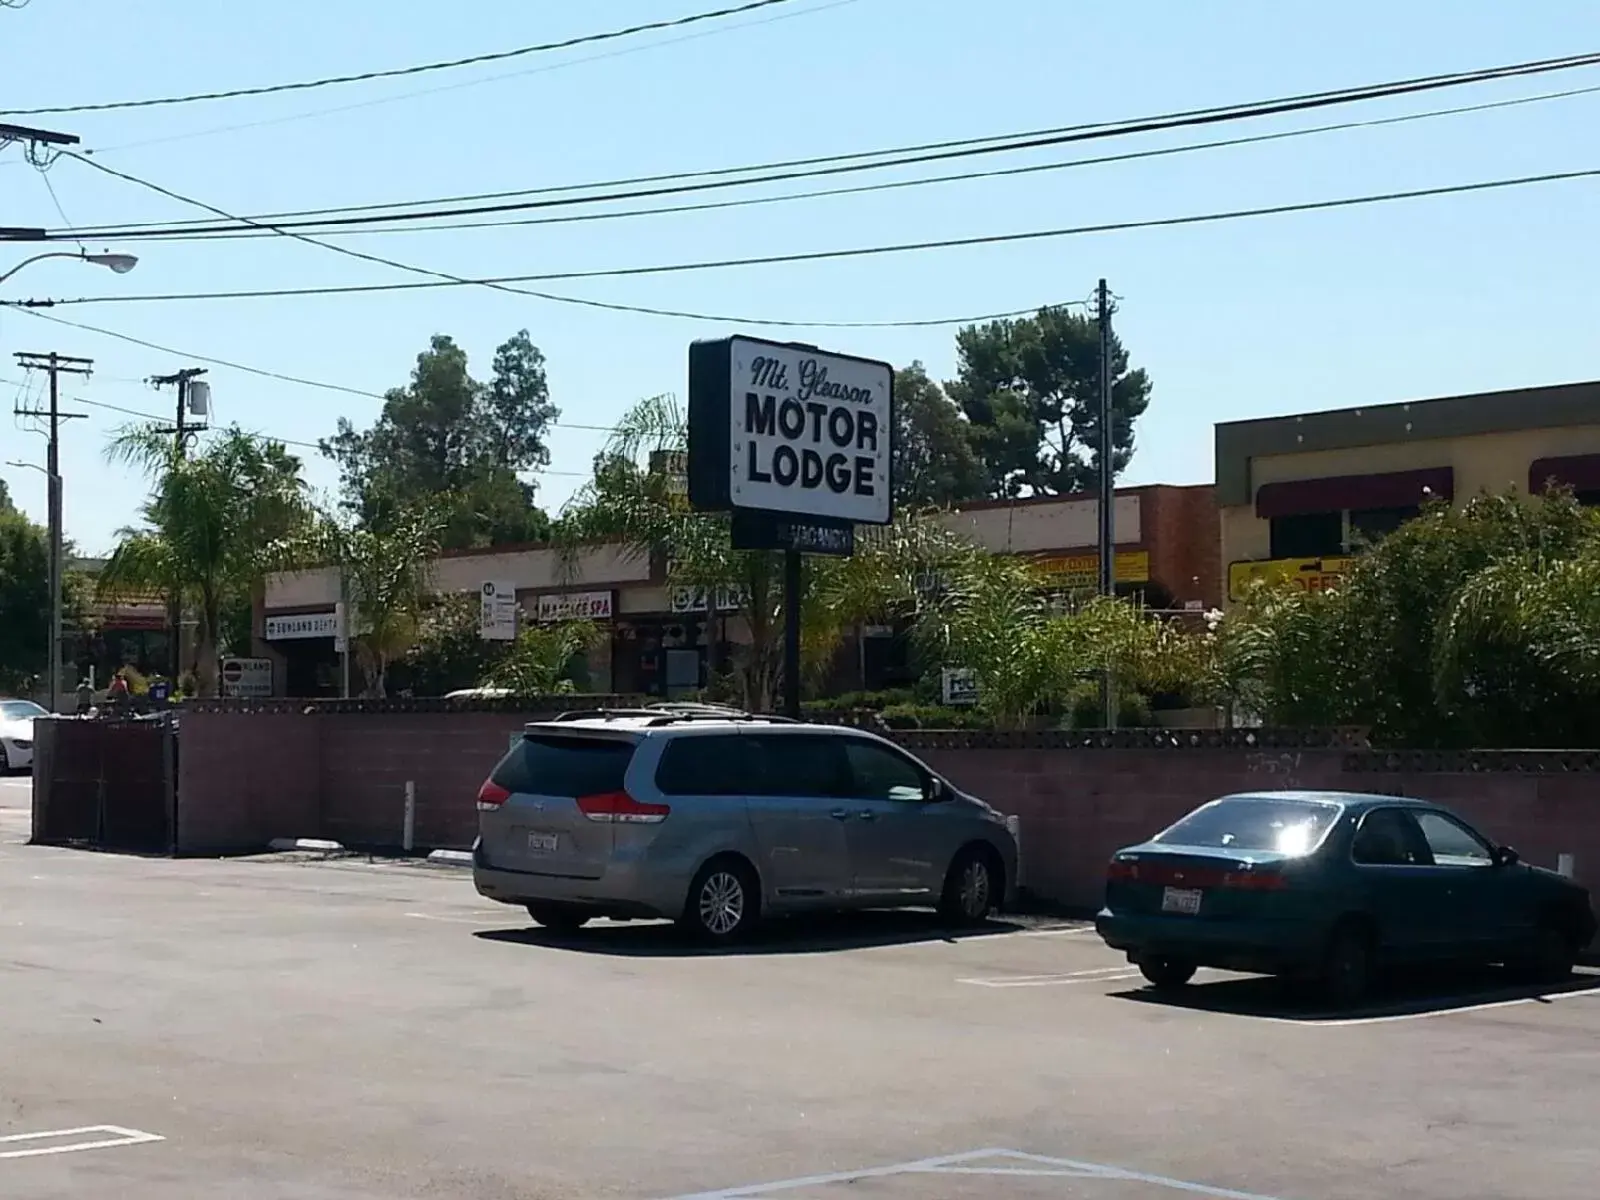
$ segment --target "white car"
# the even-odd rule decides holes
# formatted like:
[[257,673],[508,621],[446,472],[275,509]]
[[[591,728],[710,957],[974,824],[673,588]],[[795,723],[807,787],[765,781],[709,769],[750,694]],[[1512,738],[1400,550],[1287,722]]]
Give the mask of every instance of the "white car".
[[0,775],[14,770],[31,769],[33,758],[33,722],[36,717],[49,715],[46,709],[32,701],[12,699],[0,700]]

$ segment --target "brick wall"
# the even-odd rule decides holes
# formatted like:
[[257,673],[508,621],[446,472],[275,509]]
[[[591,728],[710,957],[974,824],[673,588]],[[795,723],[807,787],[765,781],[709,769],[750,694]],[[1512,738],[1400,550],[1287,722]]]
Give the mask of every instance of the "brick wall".
[[1181,486],[1161,485],[1140,489],[1142,545],[1151,552],[1150,577],[1168,590],[1179,607],[1187,600],[1201,600],[1209,607],[1221,607],[1223,587],[1219,519],[1211,485]]
[[[1381,755],[1337,749],[1051,747],[1047,736],[1020,748],[976,748],[960,735],[906,734],[913,751],[956,784],[1021,819],[1025,885],[1043,900],[1074,907],[1097,903],[1106,860],[1117,847],[1144,839],[1205,800],[1234,791],[1286,788],[1326,789],[1401,794],[1446,802],[1498,841],[1515,845],[1528,862],[1554,867],[1560,854],[1574,854],[1579,878],[1600,891],[1600,754],[1564,766],[1558,756],[1444,762],[1458,769],[1392,769]],[[537,714],[498,712],[296,712],[221,712],[184,715],[180,761],[180,838],[184,851],[257,849],[274,837],[323,837],[362,847],[397,847],[401,841],[405,781],[416,783],[418,847],[468,847],[475,832],[475,792],[515,731]]]

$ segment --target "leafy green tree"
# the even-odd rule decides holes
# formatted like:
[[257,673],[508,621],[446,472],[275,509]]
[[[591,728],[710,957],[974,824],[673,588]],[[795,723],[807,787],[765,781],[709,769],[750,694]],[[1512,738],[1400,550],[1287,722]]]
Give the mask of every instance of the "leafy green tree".
[[0,689],[7,691],[29,691],[33,680],[46,671],[50,606],[48,545],[45,532],[8,504],[0,506]]
[[[1036,316],[967,327],[958,332],[958,380],[947,386],[969,421],[973,443],[986,468],[988,493],[993,497],[1067,493],[1093,489],[1096,483],[1099,435],[1099,332],[1095,320],[1064,307],[1042,308]],[[1144,370],[1130,370],[1128,353],[1113,332],[1112,343],[1113,471],[1121,474],[1135,450],[1134,424],[1148,406],[1152,384]]]
[[490,667],[480,681],[481,686],[508,689],[516,695],[540,696],[574,692],[576,686],[569,674],[574,659],[597,643],[600,637],[600,630],[590,622],[572,621],[541,625],[531,625],[521,630],[508,652]]
[[[749,640],[735,649],[731,683],[739,703],[755,711],[770,711],[782,685],[783,555],[777,552],[733,550],[726,515],[695,512],[670,476],[648,470],[652,453],[682,451],[687,445],[684,413],[672,396],[658,396],[640,402],[621,419],[595,463],[594,476],[569,502],[553,534],[567,569],[575,573],[585,547],[603,539],[619,543],[635,558],[659,558],[669,565],[669,582],[733,596],[739,607],[728,616],[744,625]],[[910,510],[886,530],[861,530],[857,554],[848,560],[807,557],[803,579],[803,668],[813,681],[832,663],[844,631],[855,623],[908,611],[915,602],[917,578],[962,539]]]
[[351,644],[366,682],[363,695],[380,700],[387,695],[388,668],[417,644],[424,614],[432,601],[433,565],[439,552],[446,518],[432,502],[426,500],[408,507],[391,510],[381,524],[371,525],[325,516],[317,538],[324,558],[339,568],[351,632]]
[[1509,493],[1477,496],[1458,509],[1439,502],[1370,548],[1334,590],[1319,594],[1263,585],[1227,616],[1218,634],[1220,669],[1228,691],[1242,707],[1272,724],[1365,725],[1381,743],[1415,747],[1600,745],[1600,614],[1594,584],[1600,580],[1600,515],[1561,493],[1532,498]]
[[321,451],[339,465],[344,506],[367,528],[377,529],[422,498],[432,498],[443,515],[442,544],[447,548],[465,548],[544,539],[550,530],[547,516],[534,504],[536,485],[522,476],[550,463],[545,437],[560,413],[550,401],[543,357],[524,329],[497,348],[488,382],[471,377],[465,351],[446,335],[435,335],[417,361],[408,386],[388,391],[378,420],[363,432],[341,417],[334,436],[321,442]]
[[177,455],[172,439],[154,424],[123,429],[108,447],[109,458],[143,468],[153,479],[153,490],[142,510],[144,526],[121,530],[120,542],[98,578],[97,591],[105,599],[154,591],[176,593],[197,622],[193,668],[201,696],[215,696],[218,652],[223,646],[226,612],[248,603],[270,572],[303,563],[310,518],[299,461],[280,444],[245,432],[235,426],[218,432],[192,456]]
[[983,463],[974,449],[970,428],[957,405],[927,373],[921,362],[895,372],[894,390],[896,434],[893,468],[896,503],[908,507],[946,507],[985,496],[988,482]]

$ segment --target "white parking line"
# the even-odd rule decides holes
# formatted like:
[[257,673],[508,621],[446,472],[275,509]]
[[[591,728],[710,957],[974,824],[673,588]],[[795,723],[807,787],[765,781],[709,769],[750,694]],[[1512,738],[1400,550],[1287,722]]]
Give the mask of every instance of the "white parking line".
[[1350,1027],[1383,1024],[1451,1016],[1531,1004],[1549,1003],[1577,998],[1600,999],[1600,988],[1527,996],[1454,1007],[1439,1007],[1416,1012],[1352,1018],[1320,1019],[1314,1015],[1300,1018],[1284,1017],[1251,1017],[1250,1019],[1315,1028]]
[[95,1135],[111,1135],[56,1145],[10,1149],[0,1148],[0,1159],[12,1159],[52,1155],[106,1148],[137,1145],[164,1141],[163,1136],[109,1124],[84,1127],[0,1136],[0,1147],[22,1143]]
[[1136,977],[1140,973],[1135,969],[1131,969],[1125,964],[1056,974],[1002,976],[985,978],[958,978],[957,982],[970,985],[994,988],[1010,988],[1052,986],[1117,981]]
[[1269,1196],[1126,1169],[1121,1167],[998,1148],[992,1148],[892,1165],[808,1176],[688,1194],[674,1200],[745,1200],[792,1191],[801,1191],[837,1183],[852,1184],[865,1180],[907,1175],[993,1175],[999,1177],[1048,1177],[1146,1184],[1167,1191],[1208,1197],[1214,1200],[1274,1200]]

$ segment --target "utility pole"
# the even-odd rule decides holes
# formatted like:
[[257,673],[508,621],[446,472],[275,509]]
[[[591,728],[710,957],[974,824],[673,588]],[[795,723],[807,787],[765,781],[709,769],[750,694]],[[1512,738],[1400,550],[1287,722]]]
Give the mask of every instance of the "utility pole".
[[[188,420],[192,383],[207,372],[205,368],[190,367],[169,374],[150,377],[149,382],[154,387],[173,386],[176,394],[175,426],[162,431],[174,434],[174,463],[180,462],[186,457],[189,439],[199,434],[206,427],[189,425]],[[176,689],[181,672],[181,634],[182,620],[181,581],[174,580],[170,585],[167,601],[168,651],[168,677],[172,688]]]
[[[1112,380],[1111,299],[1106,280],[1098,280],[1096,299],[1099,346],[1098,427],[1098,592],[1103,597],[1115,596],[1114,417],[1112,398]],[[1104,724],[1107,729],[1114,728],[1116,711],[1113,682],[1108,667],[1102,674],[1101,696]]]
[[61,693],[61,634],[63,619],[63,588],[64,584],[62,486],[59,458],[60,422],[67,419],[82,419],[84,414],[64,414],[60,413],[59,378],[60,374],[91,375],[92,359],[50,353],[17,352],[14,356],[21,368],[45,370],[49,379],[49,398],[47,411],[17,409],[18,414],[48,419],[47,467],[50,613],[48,636],[48,666],[49,708],[55,712]]

